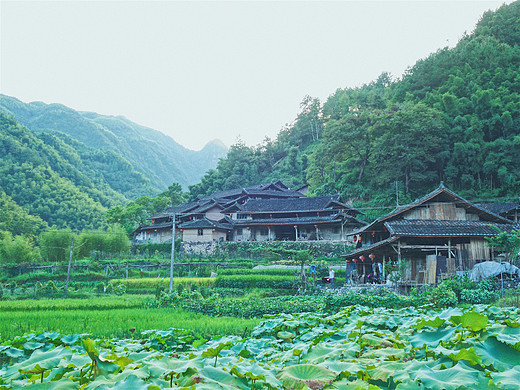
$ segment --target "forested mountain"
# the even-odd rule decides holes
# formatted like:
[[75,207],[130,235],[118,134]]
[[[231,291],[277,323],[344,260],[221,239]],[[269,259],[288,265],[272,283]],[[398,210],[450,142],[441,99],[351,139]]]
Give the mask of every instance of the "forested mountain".
[[472,33],[462,38],[454,48],[444,48],[419,61],[397,80],[384,73],[374,81],[359,88],[338,89],[324,103],[307,96],[302,103],[302,110],[292,126],[281,131],[275,140],[268,140],[256,147],[247,147],[242,144],[233,145],[226,157],[196,185],[189,188],[191,196],[277,178],[292,186],[308,181],[314,194],[339,193],[359,204],[364,203],[374,207],[395,205],[396,182],[402,201],[407,201],[430,191],[442,181],[451,188],[471,198],[519,197],[520,187],[520,2],[514,2],[495,11],[485,13]]
[[[35,233],[17,223],[22,219],[34,220],[36,231],[48,225],[78,229],[96,228],[104,224],[105,220],[104,216],[107,209],[128,201],[122,194],[112,189],[101,175],[96,175],[92,168],[96,164],[95,160],[96,156],[92,156],[91,166],[86,165],[83,172],[76,167],[83,167],[82,156],[57,138],[47,134],[42,138],[50,138],[47,143],[15,120],[0,113],[0,186],[0,195],[4,208],[1,220],[2,224],[11,225],[10,231],[23,230],[27,233]],[[126,170],[127,174],[131,175],[132,171]],[[120,168],[125,169],[123,164]]]
[[[200,151],[189,150],[178,144],[171,138],[158,131],[136,124],[123,117],[107,116],[89,112],[78,112],[60,104],[45,104],[40,102],[24,103],[13,97],[0,95],[0,112],[11,115],[19,122],[31,130],[48,133],[75,149],[81,149],[82,155],[97,153],[97,168],[101,169],[112,188],[123,193],[126,197],[134,198],[138,195],[148,195],[162,191],[174,182],[178,182],[184,187],[198,182],[201,176],[209,169],[215,167],[219,159],[226,155],[226,147],[218,140],[213,141]],[[142,181],[135,176],[133,184],[123,183],[125,176],[117,177],[116,168],[123,164],[127,164],[135,171],[142,174]]]

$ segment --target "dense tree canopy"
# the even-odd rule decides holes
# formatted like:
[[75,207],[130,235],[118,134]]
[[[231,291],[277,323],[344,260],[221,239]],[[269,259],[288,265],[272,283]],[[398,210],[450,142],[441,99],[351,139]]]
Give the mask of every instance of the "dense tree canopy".
[[276,178],[287,180],[293,186],[309,181],[313,193],[318,194],[338,192],[358,203],[370,203],[382,206],[395,204],[396,183],[400,195],[406,199],[412,199],[429,191],[443,181],[451,188],[470,198],[516,198],[520,192],[520,80],[520,2],[514,2],[482,16],[473,33],[462,38],[455,48],[444,48],[419,61],[397,81],[384,72],[373,82],[358,88],[337,89],[322,105],[318,100],[307,97],[303,100],[300,114],[289,128],[281,130],[276,140],[268,140],[256,147],[249,148],[239,143],[233,146],[227,158],[221,161],[217,168],[204,176],[200,184],[190,187],[191,196]]

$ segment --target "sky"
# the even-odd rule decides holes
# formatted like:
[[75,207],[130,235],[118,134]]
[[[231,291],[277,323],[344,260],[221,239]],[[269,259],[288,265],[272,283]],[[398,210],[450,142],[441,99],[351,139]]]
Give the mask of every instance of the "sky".
[[261,143],[266,137],[275,138],[278,132],[296,119],[301,103],[306,94],[324,100],[338,88],[357,87],[376,79],[382,72],[388,72],[397,78],[417,61],[446,46],[453,47],[464,33],[471,33],[482,14],[501,5],[504,1],[242,1],[238,2],[216,1],[12,1],[0,0],[0,92],[27,102],[61,103],[74,109],[108,115],[121,115],[137,123],[162,131],[187,148],[197,150],[213,139],[220,139],[228,146],[240,140],[251,146]]

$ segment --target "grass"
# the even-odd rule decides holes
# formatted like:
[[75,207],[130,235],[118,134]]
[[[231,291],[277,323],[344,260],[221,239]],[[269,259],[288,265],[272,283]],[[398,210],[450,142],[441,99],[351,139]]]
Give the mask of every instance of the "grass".
[[153,298],[153,295],[145,295],[137,296],[134,295],[130,296],[111,296],[99,297],[88,299],[76,299],[72,298],[64,299],[21,300],[13,301],[0,301],[0,312],[10,312],[39,311],[87,310],[91,311],[100,310],[122,309],[137,308],[142,308],[145,300]]
[[141,331],[152,329],[160,329],[165,330],[173,327],[191,330],[205,337],[228,334],[242,335],[247,334],[259,323],[259,319],[243,319],[228,317],[222,317],[216,318],[172,308],[144,309],[142,303],[146,297],[134,298],[129,300],[125,297],[106,297],[90,300],[80,300],[64,299],[33,301],[0,302],[0,341],[10,340],[17,336],[29,333],[58,332],[64,334],[90,333],[94,338],[128,338],[132,336],[128,329],[135,328],[134,337],[138,337]]
[[497,305],[501,307],[515,307],[520,308],[520,290],[517,290],[509,292],[498,300]]

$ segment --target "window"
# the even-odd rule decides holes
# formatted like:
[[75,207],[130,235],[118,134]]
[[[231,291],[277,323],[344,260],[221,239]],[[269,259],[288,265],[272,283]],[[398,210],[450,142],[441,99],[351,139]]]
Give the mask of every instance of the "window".
[[265,236],[269,235],[268,234],[268,230],[266,229],[261,229],[260,231],[260,235]]
[[248,217],[248,215],[246,214],[237,214],[237,219],[247,219]]
[[204,233],[203,229],[198,229],[198,236],[203,236],[204,234]]
[[241,228],[237,229],[236,230],[236,234],[238,235],[242,235],[243,233]]

